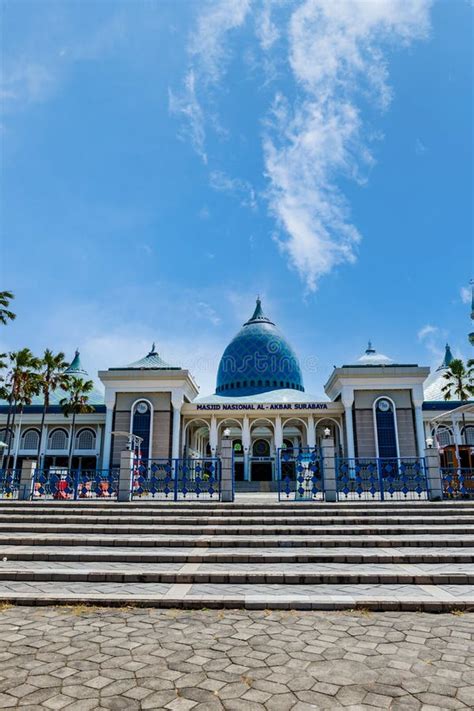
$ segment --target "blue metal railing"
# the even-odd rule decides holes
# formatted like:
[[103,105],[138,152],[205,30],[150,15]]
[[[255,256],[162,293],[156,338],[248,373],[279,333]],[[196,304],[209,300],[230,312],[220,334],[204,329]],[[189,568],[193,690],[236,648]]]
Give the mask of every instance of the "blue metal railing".
[[336,487],[339,500],[360,499],[417,499],[428,498],[428,482],[424,458],[416,458],[336,458]]
[[115,468],[103,470],[71,470],[67,468],[53,467],[43,470],[35,470],[32,483],[31,496],[34,500],[41,499],[70,500],[101,498],[99,499],[116,499],[118,493],[119,469]]
[[450,468],[442,468],[441,473],[444,498],[474,498],[474,468],[460,468],[452,467]]
[[18,498],[19,486],[20,483],[21,469],[17,468],[2,468],[0,471],[0,499],[9,499]]
[[324,499],[324,470],[322,456],[317,448],[303,447],[299,448],[282,448],[278,450],[277,462],[278,500],[286,500],[291,499],[302,501]]
[[132,471],[131,484],[132,498],[155,498],[172,500],[207,499],[219,500],[221,492],[221,462],[219,458],[207,457],[206,458],[164,459],[153,459],[142,463]]

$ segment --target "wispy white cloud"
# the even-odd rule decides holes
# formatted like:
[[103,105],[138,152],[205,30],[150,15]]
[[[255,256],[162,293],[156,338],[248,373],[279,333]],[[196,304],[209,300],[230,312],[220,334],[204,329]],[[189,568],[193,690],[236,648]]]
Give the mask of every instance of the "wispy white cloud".
[[251,0],[213,0],[204,4],[204,10],[198,17],[196,30],[192,35],[189,47],[190,54],[203,80],[208,83],[215,83],[220,80],[230,55],[230,51],[226,41],[229,32],[243,25],[251,5]]
[[250,182],[236,178],[232,178],[222,171],[215,170],[210,173],[210,184],[212,188],[218,191],[237,196],[243,206],[253,209],[257,209],[257,203],[255,191]]
[[438,327],[427,324],[420,329],[417,334],[418,341],[424,341],[428,337],[432,336],[439,333],[439,329]]
[[415,144],[415,153],[419,156],[426,154],[427,148],[426,146],[420,138],[417,138]]
[[[49,37],[47,33],[39,39],[36,35],[33,42],[25,40],[25,46],[18,46],[15,52],[3,51],[0,78],[0,100],[4,111],[48,100],[62,82],[68,67],[77,62],[96,60],[117,47],[127,35],[127,25],[124,14],[120,11],[113,14],[91,31],[85,33],[78,32],[76,27],[63,26],[59,35],[61,44]],[[55,24],[53,15],[48,15],[46,9],[44,22]]]
[[202,318],[208,321],[212,324],[216,326],[221,323],[221,319],[214,308],[208,303],[203,301],[201,301],[196,304],[196,313],[199,318]]
[[205,145],[206,137],[206,123],[210,124],[215,131],[225,134],[225,129],[221,128],[214,112],[211,108],[204,112],[201,101],[198,97],[196,86],[199,81],[203,91],[219,81],[222,77],[229,54],[229,50],[226,41],[228,32],[242,25],[250,6],[250,0],[220,0],[204,3],[204,9],[198,17],[196,30],[192,33],[189,44],[190,65],[185,77],[183,87],[179,93],[169,89],[169,112],[184,120],[178,133],[180,137],[188,137],[196,152],[206,165],[208,161]]
[[208,159],[205,148],[205,123],[204,114],[196,95],[196,81],[194,69],[190,69],[185,77],[183,90],[180,94],[176,94],[171,90],[169,90],[169,107],[170,113],[185,119],[181,124],[180,130],[178,134],[181,138],[188,138],[196,151],[206,165]]
[[[261,64],[264,73],[272,63],[276,50],[286,43],[288,50],[287,63],[294,81],[291,92],[277,91],[266,117],[262,143],[269,209],[280,228],[277,242],[310,291],[316,290],[319,279],[340,264],[354,262],[361,236],[351,217],[350,206],[340,188],[340,178],[353,180],[363,185],[374,162],[370,145],[375,133],[367,128],[362,107],[380,111],[389,107],[392,92],[389,85],[386,49],[405,45],[428,34],[431,0],[303,0],[289,4],[276,0],[266,0],[251,12],[254,28],[263,55]],[[217,3],[207,4],[199,17],[190,48],[192,67],[203,93],[222,80],[229,60],[228,32],[242,26],[249,14],[250,2],[241,0],[223,0]],[[201,109],[199,126],[203,126],[203,113]]]
[[390,103],[391,93],[387,80],[387,65],[383,52],[384,43],[405,43],[427,33],[429,1],[418,0],[408,3],[403,0],[382,0],[361,2],[322,0],[306,0],[295,9],[291,16],[289,36],[289,60],[298,90],[298,98],[290,105],[282,95],[276,97],[270,124],[264,140],[264,154],[267,173],[270,183],[269,193],[270,207],[284,231],[279,243],[310,290],[314,290],[320,278],[341,263],[355,261],[360,234],[352,223],[348,203],[338,186],[338,178],[346,177],[363,182],[366,169],[374,164],[358,101],[363,100],[382,110]]
[[472,296],[472,292],[471,288],[467,287],[461,287],[460,292],[461,301],[465,304],[470,304],[471,302]]

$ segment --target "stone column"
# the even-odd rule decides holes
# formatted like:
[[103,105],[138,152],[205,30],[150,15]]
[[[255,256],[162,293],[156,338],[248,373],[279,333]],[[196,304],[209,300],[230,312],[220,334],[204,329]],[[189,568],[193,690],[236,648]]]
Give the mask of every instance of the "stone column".
[[307,446],[312,449],[314,449],[316,445],[316,436],[314,416],[309,414],[306,428],[307,426]]
[[28,500],[32,497],[33,489],[33,480],[37,464],[36,460],[23,460],[20,476],[19,487],[19,492],[18,496],[19,500]]
[[178,459],[180,450],[179,449],[181,426],[181,409],[183,401],[182,394],[172,394],[172,401],[173,414],[172,427],[172,450],[171,455],[173,459]]
[[232,502],[234,499],[233,484],[232,457],[232,441],[230,437],[222,437],[220,450],[221,466],[221,502]]
[[134,458],[133,451],[128,449],[120,452],[120,466],[118,488],[118,496],[117,498],[119,502],[123,502],[130,501],[131,499],[132,478],[133,472]]
[[422,412],[422,406],[424,398],[424,394],[421,386],[415,391],[413,391],[413,398],[416,434],[417,448],[419,457],[423,457],[426,445],[425,431]]
[[443,497],[443,488],[439,453],[436,447],[429,447],[424,450],[428,490],[428,496],[430,500],[441,500]]
[[353,388],[343,387],[341,399],[345,409],[345,418],[346,432],[347,450],[345,454],[346,457],[351,459],[355,458],[355,446],[353,422],[353,417],[352,406],[354,402],[354,392]]
[[218,444],[218,435],[217,420],[215,415],[211,416],[211,421],[209,431],[209,442],[212,456],[215,457],[216,455]]
[[37,468],[40,469],[44,468],[44,463],[47,447],[49,433],[48,426],[45,422],[42,432],[40,434],[40,456],[37,464]]
[[102,468],[105,469],[110,469],[111,446],[112,442],[112,434],[113,419],[115,400],[115,393],[112,398],[110,395],[105,401],[106,409],[106,419],[105,423],[103,447]]
[[248,416],[245,415],[243,419],[242,428],[242,443],[244,454],[244,481],[250,481],[250,462],[249,462],[251,442],[251,437],[250,426]]
[[321,449],[323,460],[324,486],[324,497],[326,502],[337,502],[336,471],[334,440],[329,437],[323,439]]

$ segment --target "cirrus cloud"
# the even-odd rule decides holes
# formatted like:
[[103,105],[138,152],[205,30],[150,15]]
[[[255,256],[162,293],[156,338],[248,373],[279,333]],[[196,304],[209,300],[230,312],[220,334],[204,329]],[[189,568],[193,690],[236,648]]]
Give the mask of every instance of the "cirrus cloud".
[[[315,290],[320,279],[341,264],[355,262],[361,236],[351,217],[350,205],[339,185],[343,178],[366,184],[368,171],[375,161],[371,151],[372,136],[367,124],[366,112],[387,110],[392,94],[388,80],[388,51],[428,36],[431,0],[303,0],[289,4],[276,0],[255,4],[248,0],[220,0],[205,5],[197,20],[197,27],[190,40],[190,70],[195,77],[193,110],[181,112],[189,118],[191,142],[204,160],[205,130],[215,122],[215,98],[209,92],[223,81],[231,56],[229,33],[240,29],[251,20],[261,56],[262,86],[268,78],[265,74],[277,53],[286,52],[283,62],[291,82],[276,88],[263,119],[262,152],[268,209],[281,230],[275,240],[310,292]],[[210,99],[213,108],[203,108]],[[272,73],[271,82],[279,81]],[[200,97],[197,101],[197,83]]]

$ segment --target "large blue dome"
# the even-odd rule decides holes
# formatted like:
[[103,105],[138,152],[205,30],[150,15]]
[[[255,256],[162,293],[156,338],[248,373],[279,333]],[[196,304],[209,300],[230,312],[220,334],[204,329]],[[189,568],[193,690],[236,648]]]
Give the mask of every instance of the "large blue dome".
[[300,366],[294,351],[272,321],[263,314],[260,299],[257,299],[257,305],[254,313],[226,348],[220,362],[217,377],[216,394],[231,396],[243,396],[281,389],[289,389],[304,391],[303,381]]

